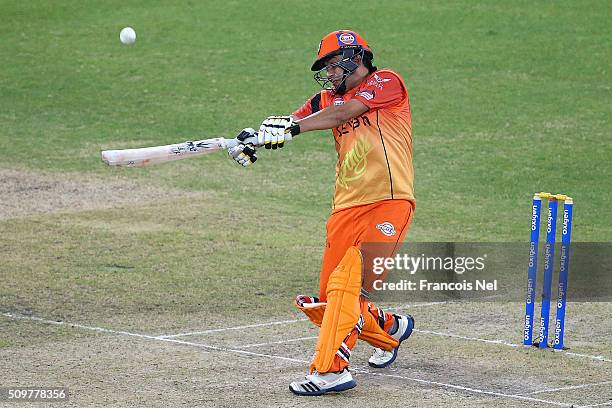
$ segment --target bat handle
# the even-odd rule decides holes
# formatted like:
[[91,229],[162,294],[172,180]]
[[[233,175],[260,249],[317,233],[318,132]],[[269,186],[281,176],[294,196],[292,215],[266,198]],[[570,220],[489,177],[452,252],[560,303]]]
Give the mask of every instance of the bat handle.
[[[239,140],[236,138],[232,139],[226,139],[225,144],[226,144],[226,148],[230,148],[234,147],[243,142]],[[284,136],[284,141],[287,142],[291,141],[293,137],[290,133],[286,133]],[[256,145],[254,146],[258,147],[262,147],[263,145],[258,146]]]

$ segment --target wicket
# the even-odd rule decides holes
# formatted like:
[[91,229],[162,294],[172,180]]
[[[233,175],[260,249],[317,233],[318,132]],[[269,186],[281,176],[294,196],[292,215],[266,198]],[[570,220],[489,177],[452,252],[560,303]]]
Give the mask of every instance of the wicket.
[[538,347],[543,349],[548,347],[548,337],[550,306],[552,288],[554,256],[556,237],[556,230],[558,206],[558,201],[564,201],[559,279],[556,307],[555,334],[553,344],[555,350],[563,350],[565,311],[566,307],[569,263],[569,251],[571,239],[571,233],[573,206],[573,199],[566,195],[540,192],[534,195],[532,206],[531,233],[528,272],[528,277],[523,342],[524,346],[533,346],[532,332],[534,319],[538,253],[540,221],[540,216],[543,198],[548,200],[548,207],[543,280],[541,312],[539,332]]

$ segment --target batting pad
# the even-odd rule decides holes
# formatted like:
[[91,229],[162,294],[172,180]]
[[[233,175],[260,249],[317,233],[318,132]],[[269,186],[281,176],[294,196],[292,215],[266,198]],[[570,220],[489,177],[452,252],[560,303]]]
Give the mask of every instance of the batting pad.
[[354,329],[361,315],[360,302],[359,298],[361,287],[362,259],[359,249],[354,246],[349,248],[339,264],[331,274],[329,278],[326,291],[327,297],[327,305],[325,309],[313,360],[310,366],[310,371],[315,370],[320,373],[330,372],[335,356],[348,334]]
[[[364,318],[364,325],[359,337],[360,340],[364,340],[374,347],[380,348],[389,351],[398,346],[399,342],[381,328],[376,317],[371,314],[367,307],[368,302],[361,302],[362,308],[362,315]],[[297,301],[294,305],[305,314],[312,323],[319,327],[321,326],[327,303],[326,302],[308,303],[300,305]]]

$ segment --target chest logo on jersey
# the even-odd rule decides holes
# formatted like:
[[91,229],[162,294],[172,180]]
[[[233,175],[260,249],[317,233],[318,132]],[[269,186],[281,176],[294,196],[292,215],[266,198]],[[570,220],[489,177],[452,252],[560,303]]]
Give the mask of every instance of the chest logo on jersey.
[[376,228],[381,231],[382,234],[386,236],[392,236],[396,234],[396,231],[393,225],[389,222],[384,222],[376,225]]
[[348,189],[350,183],[363,177],[367,169],[367,155],[372,150],[372,146],[364,139],[358,139],[352,148],[345,155],[340,165],[337,180],[338,185],[343,188]]
[[350,129],[354,131],[361,126],[372,126],[370,121],[367,115],[364,115],[359,117],[354,118],[343,124],[335,128],[336,135],[340,137],[349,133]]

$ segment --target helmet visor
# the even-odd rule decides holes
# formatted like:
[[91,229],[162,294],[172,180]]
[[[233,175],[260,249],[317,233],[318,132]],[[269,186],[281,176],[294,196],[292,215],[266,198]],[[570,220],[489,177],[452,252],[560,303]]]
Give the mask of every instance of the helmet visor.
[[337,62],[327,65],[315,73],[314,76],[315,81],[324,89],[330,90],[334,90],[338,88],[346,79],[350,74],[340,65],[342,61],[337,61]]
[[330,57],[323,61],[326,65],[314,73],[314,79],[320,84],[322,88],[334,91],[338,91],[340,89],[344,89],[345,80],[360,66],[352,59],[357,55],[363,56],[363,50],[361,49],[356,52],[353,50],[345,50],[341,57],[337,55]]

